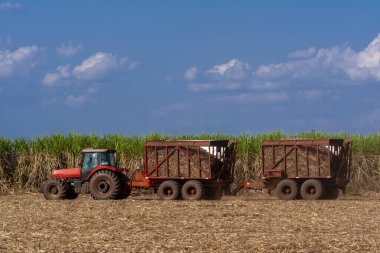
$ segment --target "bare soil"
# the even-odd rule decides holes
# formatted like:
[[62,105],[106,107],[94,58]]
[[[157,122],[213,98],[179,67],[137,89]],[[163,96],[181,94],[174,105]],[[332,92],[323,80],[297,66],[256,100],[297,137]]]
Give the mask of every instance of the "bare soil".
[[159,201],[155,195],[133,196],[125,200],[109,201],[95,201],[87,195],[82,195],[77,200],[46,201],[41,194],[11,194],[9,195],[0,195],[0,252],[350,252],[354,251],[367,252],[380,252],[380,195],[361,197],[348,197],[327,201],[280,201],[268,195],[257,194],[252,196],[225,197],[220,201]]

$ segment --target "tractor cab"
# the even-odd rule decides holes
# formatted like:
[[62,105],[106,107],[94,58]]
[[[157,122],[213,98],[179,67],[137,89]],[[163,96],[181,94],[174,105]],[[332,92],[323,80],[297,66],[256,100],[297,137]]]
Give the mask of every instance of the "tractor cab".
[[93,170],[98,166],[107,166],[116,167],[115,156],[116,151],[111,149],[94,149],[90,148],[92,149],[84,149],[82,152],[81,173],[81,180],[84,181],[86,180],[88,176],[91,172]]

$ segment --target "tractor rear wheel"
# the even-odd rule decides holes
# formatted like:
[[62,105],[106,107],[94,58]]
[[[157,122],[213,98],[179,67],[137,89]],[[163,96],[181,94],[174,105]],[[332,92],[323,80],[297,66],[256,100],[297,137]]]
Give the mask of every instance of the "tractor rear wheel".
[[322,182],[316,179],[308,179],[302,184],[301,189],[301,197],[305,200],[317,200],[321,198],[323,194],[323,187]]
[[49,179],[43,183],[43,191],[44,197],[48,200],[58,200],[63,199],[66,197],[67,193],[66,184],[60,180],[56,179]]
[[205,189],[203,185],[200,181],[194,180],[189,180],[191,181],[187,181],[182,187],[181,193],[184,200],[199,200],[203,198],[204,197]]
[[281,181],[280,181],[277,186],[276,189],[276,194],[279,199],[284,200],[294,200],[298,195],[298,186],[296,182],[296,181],[289,179],[285,179]]
[[91,177],[90,184],[90,191],[91,195],[94,199],[98,200],[117,199],[120,193],[121,189],[121,183],[119,177],[114,172],[106,170],[102,170],[97,172]]
[[121,189],[118,197],[119,199],[123,199],[128,198],[131,193],[131,186],[129,184],[129,179],[125,174],[121,173],[119,176],[121,184]]
[[177,200],[180,196],[180,188],[178,182],[172,180],[168,180],[163,182],[159,185],[157,193],[161,200]]

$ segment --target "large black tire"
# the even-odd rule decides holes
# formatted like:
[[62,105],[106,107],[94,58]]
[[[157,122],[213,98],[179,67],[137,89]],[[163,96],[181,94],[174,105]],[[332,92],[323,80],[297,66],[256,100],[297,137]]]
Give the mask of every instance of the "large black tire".
[[223,195],[223,191],[222,187],[208,187],[210,188],[206,188],[204,199],[209,200],[219,200],[221,199]]
[[194,180],[189,180],[191,181],[187,181],[182,187],[181,193],[184,200],[199,200],[203,198],[205,193],[205,189],[203,185],[200,181]]
[[118,198],[121,199],[125,199],[129,197],[131,193],[132,188],[131,187],[129,184],[129,179],[125,174],[121,173],[119,176],[121,184],[121,189]]
[[339,196],[339,188],[335,186],[327,186],[329,187],[325,187],[325,190],[323,198],[325,199],[334,200],[338,198]]
[[161,183],[158,188],[157,193],[161,200],[175,200],[179,199],[180,195],[180,188],[179,184],[175,181],[171,180],[168,180]]
[[298,186],[296,182],[296,181],[289,179],[285,179],[281,181],[280,181],[277,186],[276,189],[276,194],[279,199],[284,200],[293,200],[297,198],[299,190]]
[[97,172],[91,177],[90,182],[90,191],[91,195],[94,199],[98,200],[117,199],[120,193],[121,189],[121,183],[119,178],[116,173],[106,170],[102,170]]
[[308,179],[302,184],[301,189],[301,197],[305,200],[316,200],[320,199],[323,195],[324,189],[323,185],[320,180],[314,179]]
[[67,192],[66,184],[60,180],[56,179],[47,179],[43,184],[43,191],[44,197],[48,200],[58,200],[66,198]]

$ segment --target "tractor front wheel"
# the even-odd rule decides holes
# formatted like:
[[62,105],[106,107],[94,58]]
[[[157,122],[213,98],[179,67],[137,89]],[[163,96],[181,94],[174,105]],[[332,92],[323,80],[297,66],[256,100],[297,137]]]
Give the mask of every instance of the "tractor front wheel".
[[56,179],[49,179],[43,183],[43,191],[44,197],[48,200],[58,200],[66,198],[67,192],[66,184],[60,180]]
[[90,184],[90,191],[91,195],[94,199],[98,200],[117,199],[119,196],[121,189],[121,183],[119,177],[114,172],[106,170],[101,170],[96,173],[91,177]]

